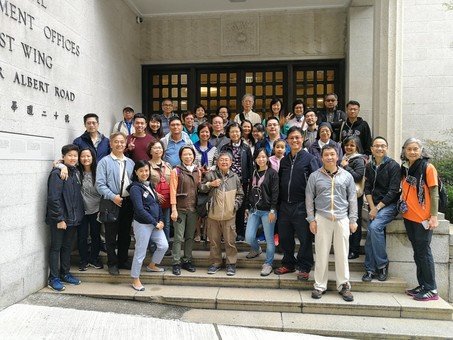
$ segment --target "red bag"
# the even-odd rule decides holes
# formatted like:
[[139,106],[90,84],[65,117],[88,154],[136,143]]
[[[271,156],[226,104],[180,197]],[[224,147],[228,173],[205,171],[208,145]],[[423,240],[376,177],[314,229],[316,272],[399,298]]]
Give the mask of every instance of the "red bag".
[[161,204],[161,208],[163,209],[170,208],[170,186],[165,177],[165,169],[163,166],[164,172],[160,172],[160,180],[157,184],[155,189],[156,191],[157,192],[163,196],[165,201]]

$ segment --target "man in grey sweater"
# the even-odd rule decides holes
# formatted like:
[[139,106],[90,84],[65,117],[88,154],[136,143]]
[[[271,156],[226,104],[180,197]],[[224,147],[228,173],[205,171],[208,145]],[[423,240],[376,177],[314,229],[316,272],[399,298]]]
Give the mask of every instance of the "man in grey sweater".
[[354,232],[357,227],[357,208],[356,189],[353,177],[349,172],[337,166],[338,156],[336,149],[330,145],[326,145],[321,149],[321,154],[323,166],[310,175],[306,189],[306,199],[307,219],[311,231],[315,236],[315,246],[316,252],[314,276],[315,282],[311,298],[320,299],[327,289],[329,257],[330,248],[333,240],[335,259],[336,284],[340,295],[348,302],[353,301],[349,279],[349,268],[348,261],[349,239],[350,232]]

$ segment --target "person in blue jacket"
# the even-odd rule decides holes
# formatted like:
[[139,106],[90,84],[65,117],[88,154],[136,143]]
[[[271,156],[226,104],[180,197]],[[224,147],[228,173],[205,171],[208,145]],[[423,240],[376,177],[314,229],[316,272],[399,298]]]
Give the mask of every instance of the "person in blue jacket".
[[136,241],[134,254],[131,271],[131,277],[133,278],[132,287],[139,292],[145,289],[142,284],[139,277],[141,268],[145,257],[147,248],[151,240],[156,246],[151,262],[145,269],[149,272],[163,272],[164,268],[156,266],[161,262],[168,247],[168,243],[165,234],[163,230],[164,226],[162,210],[158,202],[157,194],[150,182],[150,165],[148,161],[140,160],[135,163],[134,171],[132,177],[132,182],[128,189],[134,212],[133,222],[132,224]]
[[50,227],[50,232],[51,238],[49,260],[50,273],[48,281],[49,288],[60,292],[66,288],[61,281],[74,285],[78,285],[82,282],[70,274],[70,257],[73,243],[77,229],[80,225],[85,214],[83,199],[81,192],[81,182],[80,175],[76,167],[78,160],[79,148],[73,144],[62,146],[62,152],[63,162],[68,170],[68,178],[65,180],[61,179],[59,168],[53,168],[48,179],[48,187],[46,217],[46,222]]
[[111,149],[110,148],[109,139],[99,132],[99,118],[97,114],[93,113],[88,113],[83,117],[84,123],[86,130],[83,134],[75,139],[72,143],[78,146],[80,150],[87,148],[91,149],[95,152],[98,163],[102,158],[110,154]]

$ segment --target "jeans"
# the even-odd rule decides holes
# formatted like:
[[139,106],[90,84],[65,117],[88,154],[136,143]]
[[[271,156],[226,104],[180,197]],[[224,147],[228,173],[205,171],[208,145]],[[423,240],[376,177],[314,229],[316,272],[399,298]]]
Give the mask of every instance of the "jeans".
[[404,222],[407,234],[412,246],[414,253],[414,259],[417,269],[416,274],[419,285],[428,290],[436,290],[437,288],[435,277],[435,270],[433,257],[430,246],[433,231],[424,229],[423,224],[404,219]]
[[133,220],[133,228],[136,242],[135,247],[134,255],[132,263],[131,272],[131,278],[139,278],[142,265],[143,261],[146,256],[147,249],[150,239],[156,245],[156,249],[153,254],[152,258],[152,262],[158,264],[162,261],[164,255],[168,248],[168,243],[163,230],[156,229],[154,225],[148,224],[143,224]]
[[[78,246],[80,257],[80,264],[86,265],[89,263],[95,264],[97,263],[100,250],[101,241],[100,234],[101,223],[97,222],[97,213],[85,215],[80,226],[78,227],[77,232]],[[91,251],[89,255],[88,248],[88,233],[90,233],[91,241]]]
[[[125,197],[123,201],[119,214],[119,217],[116,222],[110,223],[105,223],[105,234],[107,253],[109,267],[114,266],[120,266],[128,261],[128,254],[131,238],[130,232],[133,215],[133,208],[129,197]],[[118,249],[118,256],[115,251],[116,246]]]
[[[283,252],[282,266],[292,269],[298,268],[301,272],[310,272],[314,262],[312,249],[313,235],[309,229],[309,225],[306,219],[307,215],[306,213],[305,202],[291,203],[282,202],[280,206],[279,223],[279,236],[281,248]],[[295,234],[301,242],[297,256],[297,261],[294,256],[295,246]]]
[[71,254],[72,246],[77,228],[77,226],[69,226],[65,229],[58,229],[56,225],[51,225],[50,228],[51,234],[51,238],[49,258],[49,262],[50,272],[49,279],[62,277],[69,273],[70,269],[70,258]]
[[[198,216],[196,212],[189,211],[185,212],[178,210],[178,216],[181,220],[182,223],[174,222],[174,237],[172,249],[173,261],[173,265],[180,264],[182,260],[182,262],[190,262],[192,259],[192,254],[194,239],[195,230]],[[185,257],[181,258],[181,244],[184,239],[184,256]]]
[[246,242],[251,246],[252,250],[258,251],[260,247],[257,241],[256,236],[257,230],[260,224],[262,224],[265,236],[267,246],[266,249],[266,255],[265,264],[272,265],[274,257],[275,250],[274,237],[274,232],[275,222],[269,223],[269,211],[255,210],[251,210],[248,218],[245,239]]
[[377,214],[374,220],[370,221],[367,232],[367,236],[365,246],[365,271],[375,273],[380,269],[386,267],[389,261],[387,255],[386,250],[385,229],[390,222],[395,218],[397,214],[396,203],[392,203],[380,210]]

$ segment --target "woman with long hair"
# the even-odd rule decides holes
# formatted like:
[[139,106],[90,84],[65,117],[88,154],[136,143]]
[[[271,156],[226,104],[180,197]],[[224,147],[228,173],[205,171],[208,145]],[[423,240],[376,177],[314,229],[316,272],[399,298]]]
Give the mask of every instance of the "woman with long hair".
[[406,231],[414,252],[414,260],[417,268],[416,273],[419,286],[415,288],[406,290],[406,294],[411,296],[416,300],[421,301],[438,300],[438,295],[435,277],[435,270],[433,257],[430,245],[434,229],[438,227],[438,205],[439,201],[438,190],[438,182],[437,171],[433,164],[428,162],[429,157],[425,151],[422,142],[416,138],[410,138],[405,141],[401,155],[402,165],[401,197],[399,205],[399,210],[403,217]]
[[160,115],[158,114],[152,114],[149,119],[146,130],[146,132],[152,136],[157,140],[159,140],[164,137],[162,126],[162,119]]
[[252,128],[253,128],[252,124],[249,120],[245,119],[241,121],[242,134],[242,138],[247,144],[251,149],[253,154],[253,149],[255,145],[255,140],[252,134]]
[[[97,219],[101,197],[96,188],[96,169],[97,165],[95,151],[90,148],[84,148],[79,152],[78,168],[81,175],[81,180],[82,184],[81,191],[83,199],[85,212],[82,222],[77,231],[78,247],[80,256],[79,271],[86,271],[88,266],[98,269],[103,269],[103,264],[99,257],[101,242],[100,234],[101,224]],[[91,251],[88,250],[88,234],[90,234],[91,240]]]
[[162,218],[162,211],[158,201],[157,194],[150,183],[150,166],[148,161],[144,160],[140,160],[135,163],[131,185],[126,189],[129,191],[132,204],[134,211],[134,215],[132,224],[136,241],[135,246],[134,255],[131,268],[132,286],[134,290],[141,291],[145,290],[140,280],[140,272],[150,240],[156,245],[150,264],[146,267],[146,271],[151,272],[163,272],[164,268],[156,266],[161,262],[168,247],[168,243],[163,231],[164,225]]
[[263,119],[262,123],[265,127],[267,124],[267,120],[271,117],[273,117],[277,119],[280,125],[280,127],[283,131],[283,127],[286,121],[285,117],[285,113],[283,107],[283,103],[279,98],[273,97],[269,105],[269,111],[266,115],[265,119]]

